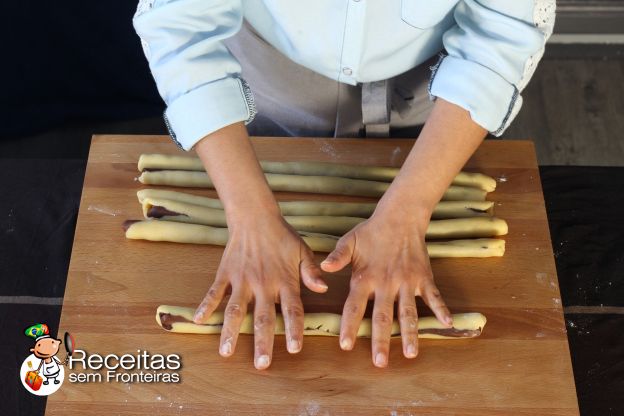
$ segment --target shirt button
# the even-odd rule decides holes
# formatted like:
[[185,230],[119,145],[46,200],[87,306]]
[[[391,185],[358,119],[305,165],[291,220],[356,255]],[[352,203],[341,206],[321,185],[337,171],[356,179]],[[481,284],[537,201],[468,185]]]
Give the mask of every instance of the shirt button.
[[342,70],[343,74],[347,76],[351,76],[353,72],[351,68],[347,67],[344,67]]

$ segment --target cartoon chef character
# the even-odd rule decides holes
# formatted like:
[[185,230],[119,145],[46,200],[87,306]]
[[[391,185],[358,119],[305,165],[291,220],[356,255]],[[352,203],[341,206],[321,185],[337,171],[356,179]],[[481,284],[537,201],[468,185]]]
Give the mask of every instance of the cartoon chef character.
[[26,329],[25,334],[30,337],[35,339],[35,345],[30,350],[35,356],[41,360],[37,372],[42,368],[42,374],[45,378],[44,385],[48,385],[51,378],[56,385],[60,383],[58,379],[60,372],[60,366],[58,366],[63,364],[54,356],[58,353],[62,340],[54,338],[50,336],[48,326],[44,324],[36,324]]

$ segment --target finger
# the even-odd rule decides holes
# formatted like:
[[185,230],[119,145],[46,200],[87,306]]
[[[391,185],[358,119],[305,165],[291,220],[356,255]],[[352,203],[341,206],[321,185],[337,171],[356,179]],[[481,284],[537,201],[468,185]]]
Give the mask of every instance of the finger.
[[302,280],[305,286],[312,291],[318,293],[323,293],[327,291],[328,287],[321,277],[321,269],[316,264],[312,252],[306,250],[306,252],[302,254],[302,260],[300,264],[300,272]]
[[392,318],[394,306],[394,301],[395,295],[390,293],[386,290],[381,290],[375,294],[375,305],[373,308],[373,322],[372,341],[373,363],[377,367],[384,367],[388,365],[388,356],[390,352],[390,338],[392,331]]
[[335,272],[342,269],[351,262],[355,244],[354,233],[349,232],[339,240],[335,248],[321,264],[322,269],[327,272]]
[[373,362],[376,367],[386,367],[388,362],[393,316],[393,310],[395,294],[385,290],[381,290],[375,293],[375,299],[372,318],[372,352]]
[[422,297],[425,302],[433,312],[437,319],[444,325],[450,327],[453,325],[452,316],[441,295],[435,283],[431,282],[431,283],[426,284],[421,294]]
[[418,320],[415,296],[414,294],[415,290],[413,286],[404,285],[400,288],[399,295],[399,301],[398,312],[403,348],[403,352],[406,358],[415,358],[418,353]]
[[275,323],[276,317],[274,299],[269,295],[262,294],[256,297],[254,312],[254,341],[255,345],[254,354],[254,359],[255,367],[260,370],[268,368],[271,361],[274,339]]
[[222,327],[219,352],[224,357],[230,357],[234,352],[236,345],[242,322],[245,317],[250,297],[239,290],[235,290],[231,296],[224,312],[224,322]]
[[[350,291],[344,306],[341,321],[340,346],[344,350],[349,350],[353,349],[359,328],[365,312],[370,290],[369,286],[361,283],[352,283]],[[353,277],[351,282],[354,282]]]
[[285,288],[280,291],[281,307],[284,320],[287,350],[291,353],[298,353],[302,348],[304,324],[304,311],[301,299],[300,294],[294,291],[290,288]]
[[199,324],[205,323],[205,322],[216,309],[219,305],[229,285],[229,281],[218,273],[214,282],[206,294],[203,300],[196,310],[193,319],[194,323]]

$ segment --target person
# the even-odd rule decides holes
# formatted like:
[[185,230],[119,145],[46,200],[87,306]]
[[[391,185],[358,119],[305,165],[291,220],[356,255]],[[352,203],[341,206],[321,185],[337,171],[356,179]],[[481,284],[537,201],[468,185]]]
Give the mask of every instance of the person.
[[[141,0],[133,20],[159,91],[166,103],[165,120],[174,141],[185,150],[194,149],[200,157],[224,205],[230,236],[214,281],[195,314],[195,323],[204,322],[231,289],[218,351],[226,358],[234,353],[240,325],[250,302],[254,299],[255,367],[262,370],[270,365],[274,341],[275,304],[279,301],[285,321],[287,350],[292,354],[302,350],[303,308],[300,296],[300,280],[312,291],[322,293],[328,290],[320,271],[332,273],[352,264],[351,289],[344,305],[339,343],[342,350],[351,350],[369,298],[374,297],[371,351],[374,366],[387,367],[395,299],[405,358],[415,358],[418,352],[416,295],[421,297],[444,326],[452,326],[452,317],[435,283],[423,238],[433,209],[454,177],[489,132],[499,137],[517,114],[523,102],[520,94],[532,75],[554,26],[555,0],[312,0]],[[395,135],[424,124],[399,173],[369,218],[341,238],[333,252],[318,267],[311,251],[283,218],[248,139],[249,133],[298,136],[375,137]]]

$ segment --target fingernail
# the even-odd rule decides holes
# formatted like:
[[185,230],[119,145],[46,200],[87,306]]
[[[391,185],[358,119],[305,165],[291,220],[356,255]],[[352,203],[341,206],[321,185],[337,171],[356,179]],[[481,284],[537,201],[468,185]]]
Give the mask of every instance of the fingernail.
[[328,289],[328,285],[322,282],[319,282],[318,285],[322,288],[326,290]]
[[340,341],[340,345],[343,350],[350,350],[352,347],[352,342],[350,338],[346,337]]
[[447,316],[445,319],[445,322],[450,326],[454,325],[453,324],[453,321],[451,316]]
[[379,367],[382,367],[386,365],[386,358],[385,354],[381,353],[377,353],[377,354],[375,357],[375,365]]
[[323,260],[321,264],[329,264],[333,262],[333,260],[331,259],[326,259],[324,260]]
[[300,351],[301,349],[301,345],[299,341],[292,339],[290,339],[287,346],[290,353],[296,353]]
[[269,356],[267,355],[260,355],[256,360],[256,367],[259,369],[263,369],[269,366],[270,360]]
[[406,354],[408,358],[412,358],[416,357],[417,354],[416,347],[414,344],[409,344],[407,345]]
[[232,352],[232,347],[230,342],[228,341],[224,343],[223,343],[220,348],[220,354],[223,356],[229,356]]
[[194,315],[193,320],[196,324],[197,322],[202,320],[204,313],[203,311],[197,311]]

